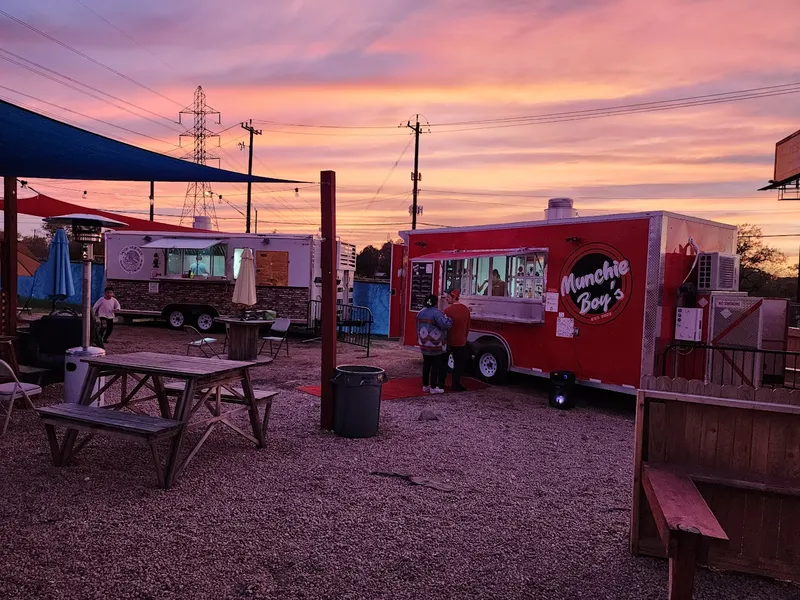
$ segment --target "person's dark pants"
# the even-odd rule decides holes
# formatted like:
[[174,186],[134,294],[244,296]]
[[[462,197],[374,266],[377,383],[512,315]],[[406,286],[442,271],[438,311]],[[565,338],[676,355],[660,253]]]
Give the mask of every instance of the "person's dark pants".
[[106,342],[108,341],[110,336],[113,331],[114,323],[113,319],[106,318],[100,317],[100,334],[103,341]]
[[[466,372],[470,356],[469,355],[469,348],[466,346],[450,346],[450,350],[452,353],[454,362],[454,366],[452,376],[452,387],[457,388],[461,387],[460,377]],[[446,368],[445,370],[445,377],[446,375]]]
[[446,365],[446,354],[439,354],[433,355],[427,354],[423,354],[423,373],[422,378],[423,382],[423,386],[428,386],[437,387],[440,379],[447,374]]

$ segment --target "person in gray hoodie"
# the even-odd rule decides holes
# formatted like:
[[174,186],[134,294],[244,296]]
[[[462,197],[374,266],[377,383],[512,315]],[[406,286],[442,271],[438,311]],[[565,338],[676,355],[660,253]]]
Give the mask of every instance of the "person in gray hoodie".
[[452,325],[452,320],[444,315],[437,307],[438,297],[432,294],[426,297],[423,309],[418,313],[416,321],[418,342],[423,358],[423,392],[428,392],[432,394],[440,394],[445,391],[438,386],[438,382],[444,380],[446,365],[446,332]]

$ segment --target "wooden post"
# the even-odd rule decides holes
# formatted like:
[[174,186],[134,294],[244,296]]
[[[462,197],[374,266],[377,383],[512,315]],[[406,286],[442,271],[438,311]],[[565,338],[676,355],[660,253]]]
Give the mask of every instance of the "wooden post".
[[333,429],[334,411],[333,384],[331,380],[334,374],[336,359],[336,305],[337,291],[335,203],[336,192],[335,185],[335,171],[322,171],[321,176],[321,210],[322,240],[321,264],[322,278],[321,333],[322,343],[321,392],[321,428],[329,431]]
[[669,558],[668,600],[692,600],[696,563],[700,541],[699,530],[692,528],[688,528],[685,532],[681,531],[674,537],[668,550]]
[[18,233],[17,218],[18,205],[17,200],[17,178],[5,175],[4,180],[4,235],[2,245],[0,249],[0,262],[2,266],[0,270],[0,285],[4,296],[2,322],[5,335],[16,335],[17,289],[17,262],[18,244],[17,237]]

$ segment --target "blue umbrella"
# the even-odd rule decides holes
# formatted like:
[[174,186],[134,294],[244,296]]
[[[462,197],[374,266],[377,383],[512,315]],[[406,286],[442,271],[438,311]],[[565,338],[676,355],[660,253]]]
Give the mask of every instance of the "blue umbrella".
[[58,228],[49,248],[48,265],[52,270],[52,276],[47,285],[46,291],[50,297],[63,299],[75,295],[75,290],[70,262],[69,245],[64,228]]

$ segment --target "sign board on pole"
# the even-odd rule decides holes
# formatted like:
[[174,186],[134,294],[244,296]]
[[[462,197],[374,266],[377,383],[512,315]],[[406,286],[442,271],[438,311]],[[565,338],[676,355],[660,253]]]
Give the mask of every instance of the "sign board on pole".
[[774,177],[772,179],[776,182],[782,182],[800,176],[800,130],[776,143]]

